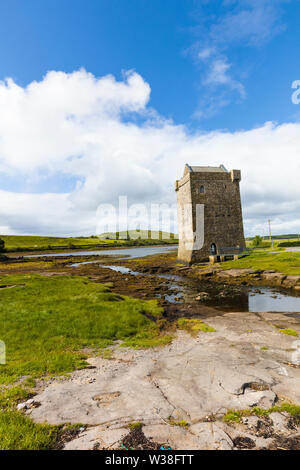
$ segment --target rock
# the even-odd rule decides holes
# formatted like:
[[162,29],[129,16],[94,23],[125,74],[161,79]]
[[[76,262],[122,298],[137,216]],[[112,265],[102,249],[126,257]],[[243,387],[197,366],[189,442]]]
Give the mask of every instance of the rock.
[[23,404],[27,405],[25,407],[25,409],[29,409],[36,408],[40,406],[40,402],[37,401],[33,398],[28,400]]
[[[243,425],[229,426],[225,423],[218,423],[219,427],[223,429],[225,432],[231,439],[234,445],[234,449],[245,449],[249,448],[257,450],[264,449],[268,448],[273,442],[273,438],[265,438],[254,434],[256,431],[255,421],[252,421],[252,426],[245,433]],[[259,422],[259,418],[257,418],[257,423]],[[254,441],[254,446],[252,445]]]
[[204,450],[232,450],[233,446],[233,442],[225,432],[215,423],[198,423],[191,426],[190,432],[196,435],[201,443],[201,448]]
[[247,416],[242,418],[242,423],[248,427],[249,429],[253,431],[256,430],[259,421],[259,417],[255,416]]
[[26,403],[19,403],[17,406],[17,410],[24,410],[28,408]]
[[252,449],[256,447],[255,441],[251,438],[243,436],[238,436],[233,440],[234,446],[235,448],[240,449]]
[[212,277],[212,276],[214,272],[213,268],[208,270],[202,270],[197,271],[197,278],[202,279],[204,279]]
[[[67,379],[49,385],[37,398],[42,406],[31,411],[31,416],[39,422],[47,421],[52,424],[69,422],[74,423],[80,422],[85,424],[96,425],[119,422],[119,426],[137,421],[150,422],[159,422],[163,419],[167,419],[172,414],[174,407],[169,404],[159,388],[149,379],[148,375],[153,367],[153,362],[150,357],[143,359],[143,353],[139,364],[98,358],[94,360],[94,365],[98,363],[98,368],[94,370],[87,370],[77,371],[72,374],[72,379]],[[89,378],[92,373],[94,380],[90,383]]]
[[245,393],[245,403],[249,407],[257,406],[261,408],[269,409],[271,407],[275,404],[277,398],[276,394],[272,391],[270,390],[260,391],[246,390]]
[[289,288],[294,287],[299,285],[300,287],[300,276],[292,275],[288,275],[290,276],[286,276],[285,279],[282,284],[285,287]]
[[219,272],[217,272],[216,275],[217,277],[226,278],[236,278],[254,275],[255,274],[256,276],[259,272],[259,271],[251,269],[228,269],[230,270],[226,270]]
[[206,292],[200,292],[195,299],[195,300],[200,301],[201,301],[207,298],[208,296],[209,298],[209,294]]
[[188,414],[182,409],[180,408],[175,408],[171,416],[171,418],[174,422],[178,422],[183,420],[187,422],[188,423],[190,422],[190,418]]
[[171,447],[173,451],[177,449],[184,450],[201,450],[205,449],[205,444],[203,441],[183,427],[160,424],[161,425],[144,426],[143,431],[147,439],[151,439],[156,442],[164,443],[166,447]]
[[[194,338],[184,331],[178,330],[172,343],[164,347],[139,350],[115,347],[112,360],[97,357],[87,360],[95,368],[78,370],[58,381],[52,380],[33,400],[42,404],[37,408],[25,408],[35,421],[56,424],[81,422],[88,426],[94,426],[78,436],[77,446],[84,445],[95,438],[93,445],[102,442],[93,433],[96,428],[99,432],[122,428],[133,422],[142,422],[145,428],[157,431],[155,442],[172,442],[171,448],[180,448],[185,438],[193,448],[204,448],[209,445],[207,434],[211,424],[222,430],[219,423],[201,423],[208,416],[214,416],[218,420],[230,409],[240,410],[254,406],[269,408],[274,404],[277,395],[296,404],[300,404],[299,369],[286,365],[291,359],[286,351],[294,348],[295,338],[279,333],[273,322],[298,329],[299,320],[282,314],[256,314],[244,312],[233,312],[206,317],[205,321],[217,331],[212,335],[201,332]],[[193,425],[190,429],[168,425],[170,416],[175,421],[185,420]],[[191,432],[192,427],[200,424],[199,435]],[[262,345],[268,347],[272,354],[261,350]],[[260,444],[263,448],[263,437]]]
[[120,441],[127,435],[129,431],[127,428],[111,429],[104,429],[101,427],[94,427],[82,432],[82,433],[73,440],[69,442],[64,446],[64,450],[92,450],[96,448],[109,450],[116,449],[120,447]]
[[273,412],[275,413],[271,413],[269,416],[273,423],[273,427],[275,432],[283,433],[288,431],[289,432],[290,432],[287,427],[288,420],[287,417],[282,414],[278,412]]
[[262,278],[270,283],[278,285],[281,285],[287,276],[277,272],[272,272],[264,271],[261,275]]

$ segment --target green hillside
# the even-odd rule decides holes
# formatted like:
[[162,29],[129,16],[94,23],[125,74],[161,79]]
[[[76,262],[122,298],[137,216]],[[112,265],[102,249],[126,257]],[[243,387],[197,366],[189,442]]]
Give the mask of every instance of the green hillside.
[[0,235],[0,239],[4,240],[5,246],[5,252],[57,250],[84,249],[84,250],[127,246],[164,244],[177,243],[177,240],[173,238],[165,239],[162,237],[154,239],[140,239],[136,240],[129,237],[127,240],[122,238],[112,239],[109,234],[104,234],[100,237],[95,236],[87,237],[57,237],[14,235]]
[[130,231],[110,232],[104,233],[99,235],[99,238],[104,239],[130,240],[135,239],[148,240],[178,240],[178,234],[170,233],[162,231],[140,230],[132,231],[134,230],[128,230]]

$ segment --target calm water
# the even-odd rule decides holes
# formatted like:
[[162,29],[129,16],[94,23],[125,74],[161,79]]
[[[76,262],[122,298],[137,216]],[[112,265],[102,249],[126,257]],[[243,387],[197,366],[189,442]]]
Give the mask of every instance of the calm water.
[[291,295],[282,291],[277,291],[273,289],[263,288],[259,288],[260,293],[255,293],[255,289],[250,290],[248,295],[249,307],[250,312],[291,312],[300,312],[300,297]]
[[170,246],[152,246],[142,247],[124,248],[107,250],[83,251],[76,251],[61,253],[47,253],[41,254],[29,255],[23,256],[26,258],[51,257],[81,256],[105,255],[109,255],[124,256],[132,258],[138,258],[161,253],[168,252],[179,248],[175,245]]

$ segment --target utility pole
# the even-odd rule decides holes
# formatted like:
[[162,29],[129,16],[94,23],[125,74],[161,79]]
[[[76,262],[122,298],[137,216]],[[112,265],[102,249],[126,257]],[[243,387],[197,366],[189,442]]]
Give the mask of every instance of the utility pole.
[[272,248],[273,248],[273,244],[271,232],[271,220],[268,220],[269,226],[269,239],[271,243]]

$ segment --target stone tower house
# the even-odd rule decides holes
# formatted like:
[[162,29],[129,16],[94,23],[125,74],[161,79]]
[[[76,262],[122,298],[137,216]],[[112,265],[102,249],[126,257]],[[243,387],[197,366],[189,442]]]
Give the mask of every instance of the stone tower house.
[[211,256],[220,256],[237,253],[245,247],[240,191],[239,185],[241,178],[241,170],[232,170],[228,172],[224,166],[212,167],[190,166],[186,164],[183,177],[176,182],[175,189],[177,193],[179,241],[178,260],[188,264],[195,262],[207,260]]

